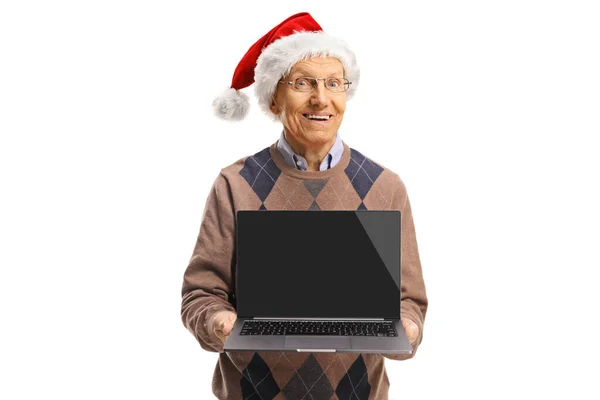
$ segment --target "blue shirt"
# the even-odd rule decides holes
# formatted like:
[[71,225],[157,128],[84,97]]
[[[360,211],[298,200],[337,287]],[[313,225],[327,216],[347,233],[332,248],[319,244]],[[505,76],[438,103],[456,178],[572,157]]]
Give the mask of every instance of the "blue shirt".
[[[294,166],[297,170],[306,171],[308,167],[308,164],[305,158],[300,155],[295,153],[285,138],[284,132],[282,131],[281,136],[277,144],[277,147],[287,164]],[[339,132],[336,135],[336,139],[329,152],[320,165],[319,171],[326,170],[334,166],[338,163],[342,156],[344,148]]]

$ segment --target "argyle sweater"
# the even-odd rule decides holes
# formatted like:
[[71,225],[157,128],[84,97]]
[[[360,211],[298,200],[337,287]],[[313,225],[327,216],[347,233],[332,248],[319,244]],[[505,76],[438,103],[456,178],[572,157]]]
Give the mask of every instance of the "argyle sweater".
[[[332,168],[322,171],[300,171],[286,163],[274,144],[255,154],[244,158],[221,170],[212,187],[205,206],[197,241],[183,279],[181,316],[185,326],[194,336],[204,350],[220,353],[213,377],[212,390],[217,399],[240,400],[310,400],[388,400],[389,384],[384,359],[403,360],[414,356],[423,336],[423,326],[428,304],[422,273],[411,209],[405,186],[397,174],[371,160],[345,143],[341,160]],[[240,210],[287,210],[401,210],[401,318],[409,318],[419,326],[420,333],[411,355],[339,353],[257,352],[223,352],[223,343],[211,333],[216,313],[223,310],[235,311],[233,297],[232,268],[235,264],[235,211]],[[297,248],[302,251],[302,245],[300,241]]]

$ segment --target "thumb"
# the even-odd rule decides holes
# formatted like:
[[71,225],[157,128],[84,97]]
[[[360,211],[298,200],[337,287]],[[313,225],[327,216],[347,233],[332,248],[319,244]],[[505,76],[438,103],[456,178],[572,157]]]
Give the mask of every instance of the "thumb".
[[230,316],[227,320],[223,322],[223,325],[222,330],[224,335],[229,335],[234,325],[235,319]]
[[415,343],[419,334],[419,329],[417,324],[411,320],[409,319],[404,319],[403,322],[404,327],[406,331],[409,341],[413,344]]

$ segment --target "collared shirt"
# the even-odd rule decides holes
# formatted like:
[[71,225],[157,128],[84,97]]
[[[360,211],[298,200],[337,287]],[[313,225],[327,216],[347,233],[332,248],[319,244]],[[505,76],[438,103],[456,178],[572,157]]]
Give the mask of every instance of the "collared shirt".
[[[284,130],[282,131],[281,136],[277,144],[277,147],[284,159],[289,165],[294,166],[297,170],[306,171],[308,167],[308,164],[305,158],[300,155],[295,153],[285,138]],[[319,171],[326,170],[336,165],[341,159],[344,149],[342,141],[339,132],[336,135],[336,139],[329,152],[320,165]]]

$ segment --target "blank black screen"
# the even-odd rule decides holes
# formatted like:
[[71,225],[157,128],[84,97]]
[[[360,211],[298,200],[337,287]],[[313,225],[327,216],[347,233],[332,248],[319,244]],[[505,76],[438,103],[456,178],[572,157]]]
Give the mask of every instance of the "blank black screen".
[[317,318],[400,318],[400,211],[284,211],[286,210],[237,211],[236,237],[237,245],[236,287],[238,317]]

